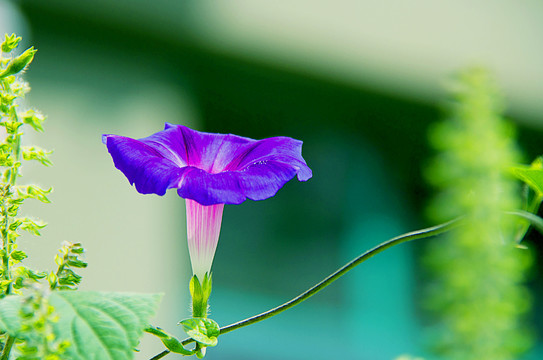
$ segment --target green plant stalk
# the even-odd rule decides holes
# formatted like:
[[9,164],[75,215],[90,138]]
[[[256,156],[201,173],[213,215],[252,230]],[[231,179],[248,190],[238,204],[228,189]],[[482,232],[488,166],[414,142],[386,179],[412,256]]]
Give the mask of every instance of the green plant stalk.
[[[164,350],[164,351],[152,357],[150,360],[157,360],[161,359],[170,353],[170,351],[168,350]],[[187,344],[189,343],[188,341]]]
[[404,234],[384,242],[369,250],[354,259],[303,293],[284,304],[260,314],[221,328],[221,335],[237,329],[260,321],[276,315],[292,307],[314,295],[360,264],[377,254],[394,246],[410,241],[418,239],[432,237],[438,235],[447,231],[458,225],[459,218],[446,223],[425,229]]
[[[4,280],[10,280],[10,270],[9,266],[11,249],[11,245],[9,239],[9,230],[10,221],[8,211],[8,205],[6,201],[6,197],[11,191],[12,186],[15,184],[17,170],[15,165],[20,155],[20,136],[17,134],[8,134],[8,137],[13,136],[15,141],[14,142],[11,151],[15,159],[14,164],[9,171],[9,184],[2,189],[2,202],[1,206],[4,219],[1,232],[2,238],[2,248],[4,252],[2,259],[3,277]],[[14,107],[12,106],[9,112],[9,116],[16,121],[19,121]],[[5,295],[11,294],[12,286],[13,285],[9,284],[5,291]],[[9,90],[9,87],[6,87],[2,81],[2,90],[5,91]]]
[[522,198],[516,177],[525,182],[538,194],[537,178],[542,166],[540,158],[528,166],[516,165],[522,158],[515,139],[513,124],[504,118],[505,101],[496,81],[489,71],[480,67],[468,67],[460,71],[450,83],[447,109],[442,121],[429,128],[429,140],[436,153],[426,170],[427,179],[438,190],[426,211],[433,221],[439,222],[460,214],[465,215],[464,226],[439,243],[430,243],[424,257],[428,274],[432,279],[426,287],[426,307],[435,317],[429,334],[431,350],[438,356],[449,359],[476,360],[516,360],[534,344],[529,326],[524,322],[532,304],[524,283],[531,260],[530,252],[518,251],[518,240],[523,237],[529,224],[503,213],[517,209],[532,211],[536,197],[525,189]]
[[[261,321],[267,319],[293,307],[319,292],[329,285],[354,268],[375,255],[394,246],[410,241],[425,238],[433,237],[448,231],[457,226],[461,218],[457,218],[448,222],[432,227],[404,234],[384,242],[358,256],[312,287],[291,300],[277,307],[257,315],[223,327],[219,330],[221,335],[235,330]],[[168,349],[149,359],[152,360],[159,360],[171,352]],[[193,338],[188,338],[182,341],[183,346],[194,342]]]
[[[18,133],[14,134],[15,141],[13,149],[14,164],[10,170],[10,185],[13,186],[15,185],[18,174],[18,169],[17,165],[20,161],[21,155],[21,142],[20,144],[21,135]],[[11,116],[14,121],[15,122],[19,123],[20,121],[16,111],[14,107],[11,110]]]
[[[3,248],[4,250],[3,262],[4,280],[11,280],[9,265],[12,248],[9,238],[8,231],[10,224],[10,218],[8,212],[8,203],[7,205],[4,199],[2,204],[4,220],[2,235]],[[9,183],[4,190],[4,195],[6,195],[13,190],[12,189],[16,182],[18,174],[18,168],[17,164],[19,163],[21,155],[21,145],[20,140],[21,136],[16,129],[16,134],[8,135],[14,137],[14,142],[12,150],[14,161],[9,171]],[[12,107],[10,115],[15,122],[20,122],[14,107]],[[10,283],[6,290],[6,295],[10,294],[12,290],[12,284]]]
[[[4,252],[2,260],[3,270],[3,278],[6,280],[10,280],[9,258],[11,249],[9,242],[8,230],[9,224],[7,205],[4,197],[2,200],[2,207],[4,220],[4,224],[2,224],[3,228],[1,231],[2,237],[2,248]],[[9,295],[11,291],[11,284],[9,284],[6,290],[6,295]],[[4,191],[8,191],[5,188]]]
[[10,335],[8,335],[6,342],[4,345],[4,347],[2,353],[0,357],[0,360],[9,360],[10,353],[13,345],[16,339],[16,338]]

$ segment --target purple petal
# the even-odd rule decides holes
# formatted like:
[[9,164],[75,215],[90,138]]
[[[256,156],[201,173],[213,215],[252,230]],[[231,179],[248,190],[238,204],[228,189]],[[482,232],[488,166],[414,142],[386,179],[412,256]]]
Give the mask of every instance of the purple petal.
[[277,137],[260,140],[255,140],[230,134],[214,134],[195,131],[181,125],[166,124],[165,130],[139,140],[111,135],[104,136],[104,140],[115,162],[115,166],[123,172],[139,192],[163,195],[168,188],[176,187],[181,197],[194,200],[203,205],[224,204],[239,204],[247,199],[261,200],[274,196],[283,185],[297,175],[299,181],[306,181],[313,175],[301,155],[302,142],[286,137]]
[[219,203],[232,204],[239,204],[243,202],[248,198],[252,200],[263,200],[275,195],[279,189],[296,175],[296,171],[293,167],[279,162],[270,161],[250,165],[243,171],[227,171],[216,174],[211,174],[199,169],[195,169],[186,176],[178,188],[178,194],[182,197],[196,200],[203,205],[210,205]]
[[182,175],[187,170],[180,167],[170,160],[166,158],[155,149],[140,141],[125,137],[113,135],[103,135],[103,141],[107,147],[113,159],[116,168],[120,170],[127,178],[131,184],[135,186],[138,192],[145,194],[154,193],[163,196],[168,188],[176,187]]

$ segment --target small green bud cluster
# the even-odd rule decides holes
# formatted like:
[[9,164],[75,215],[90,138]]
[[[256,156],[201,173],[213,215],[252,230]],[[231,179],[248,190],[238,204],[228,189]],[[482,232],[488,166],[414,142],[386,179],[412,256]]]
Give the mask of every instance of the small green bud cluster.
[[0,54],[0,127],[5,130],[5,136],[0,144],[0,301],[10,295],[20,295],[23,302],[21,314],[21,330],[18,334],[0,333],[0,347],[2,360],[8,358],[15,341],[18,360],[33,360],[41,359],[54,360],[61,359],[69,343],[56,338],[53,330],[56,319],[53,307],[48,304],[48,289],[37,283],[43,279],[47,279],[50,290],[76,290],[82,278],[73,269],[84,268],[88,265],[81,259],[84,250],[79,243],[64,243],[55,259],[57,270],[50,272],[34,271],[22,264],[27,257],[26,253],[18,247],[17,240],[23,231],[35,236],[41,236],[41,230],[46,226],[44,222],[27,217],[19,216],[20,208],[26,199],[34,199],[44,203],[50,203],[49,195],[53,189],[45,189],[33,184],[21,185],[17,183],[23,163],[27,161],[36,161],[45,166],[52,165],[49,157],[51,152],[34,145],[22,147],[21,140],[25,129],[43,132],[44,115],[35,110],[20,110],[20,102],[31,88],[19,76],[32,60],[36,52],[32,47],[18,56],[11,55],[21,39],[13,34],[5,37]]
[[7,53],[11,52],[13,50],[17,47],[19,43],[22,39],[21,37],[17,37],[16,34],[9,35],[5,34],[5,39],[1,46],[1,51]]
[[73,243],[65,242],[59,252],[55,257],[55,261],[58,267],[56,272],[52,272],[48,275],[48,279],[51,290],[76,290],[81,281],[82,277],[70,268],[86,268],[88,264],[79,258],[85,251],[80,243]]
[[[37,131],[43,131],[42,123],[45,117],[35,110],[20,111],[20,101],[31,88],[18,75],[25,69],[32,60],[36,51],[32,47],[18,56],[11,56],[11,52],[16,49],[21,38],[11,35],[6,35],[1,47],[0,62],[0,126],[5,129],[6,136],[0,144],[0,232],[2,242],[2,247],[0,251],[0,257],[2,264],[0,271],[0,297],[13,293],[20,293],[20,290],[45,277],[46,273],[34,271],[20,264],[27,256],[23,250],[19,250],[16,243],[21,231],[37,236],[41,236],[40,231],[46,224],[41,221],[25,217],[18,216],[20,207],[26,199],[31,198],[36,199],[44,203],[49,203],[48,195],[53,189],[43,189],[36,185],[17,185],[23,161],[35,160],[46,166],[52,165],[49,159],[50,152],[35,146],[21,146],[21,139],[25,124]],[[10,55],[4,58],[4,54]]]
[[[23,71],[32,61],[37,50],[31,47],[18,56],[8,59],[1,58],[0,66],[3,68],[0,68],[0,78],[6,78],[17,74]],[[6,34],[4,41],[1,46],[2,53],[10,53],[17,48],[21,38],[16,36],[15,34],[9,35]]]
[[58,340],[53,330],[53,325],[58,322],[58,318],[53,307],[48,302],[47,298],[37,291],[35,294],[26,298],[21,309],[20,314],[22,319],[21,326],[21,333],[27,334],[26,338],[22,339],[17,342],[17,360],[61,360],[64,353],[70,345],[69,341]]

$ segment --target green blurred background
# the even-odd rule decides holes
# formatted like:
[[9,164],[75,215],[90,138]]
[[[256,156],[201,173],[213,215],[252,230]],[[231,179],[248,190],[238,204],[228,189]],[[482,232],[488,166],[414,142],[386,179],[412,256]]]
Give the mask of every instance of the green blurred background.
[[[527,162],[543,152],[543,3],[537,0],[513,1],[422,0],[402,1],[302,1],[276,2],[248,0],[216,1],[133,1],[0,0],[0,31],[22,35],[25,48],[33,44],[39,51],[26,76],[33,88],[27,102],[48,115],[46,135],[34,135],[29,141],[55,151],[52,169],[26,168],[25,178],[56,188],[50,205],[36,205],[28,211],[50,223],[41,240],[27,239],[36,266],[49,267],[61,240],[81,241],[88,251],[82,289],[166,293],[156,324],[178,335],[177,321],[189,316],[188,289],[190,266],[186,249],[184,203],[173,191],[164,197],[139,195],[114,166],[100,138],[104,132],[140,138],[162,129],[164,122],[181,123],[203,131],[231,133],[256,138],[284,135],[304,140],[303,154],[315,176],[307,183],[290,182],[273,199],[226,207],[214,270],[214,291],[211,302],[212,315],[222,326],[268,309],[290,299],[366,249],[390,237],[428,225],[423,212],[432,192],[421,175],[431,154],[426,141],[427,126],[440,118],[447,77],[464,66],[480,63],[493,71],[504,89]],[[421,306],[420,257],[424,246],[411,243],[379,255],[304,304],[277,317],[221,337],[218,348],[208,350],[208,359],[391,359],[403,353],[426,356],[427,318]],[[541,358],[543,334],[541,260],[532,271],[535,310],[532,318],[541,345],[525,359]],[[136,359],[148,359],[163,348],[156,340],[145,338]],[[531,232],[530,246],[542,254],[542,238]],[[334,332],[340,327],[351,335],[340,339]]]

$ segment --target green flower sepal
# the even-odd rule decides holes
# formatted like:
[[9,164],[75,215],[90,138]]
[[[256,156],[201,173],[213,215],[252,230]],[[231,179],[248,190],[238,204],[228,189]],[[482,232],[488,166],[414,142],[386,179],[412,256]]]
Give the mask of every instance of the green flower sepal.
[[194,317],[180,321],[178,325],[182,326],[187,335],[196,341],[196,346],[193,351],[198,358],[204,358],[206,351],[206,347],[212,347],[217,345],[217,338],[220,333],[220,327],[214,320],[207,318],[208,312],[208,300],[210,296],[212,288],[212,281],[211,274],[206,272],[201,283],[199,279],[195,274],[191,279],[189,284],[189,288],[192,298],[192,316]]
[[211,281],[211,275],[206,272],[204,278],[201,283],[195,274],[191,279],[189,285],[190,293],[192,297],[192,314],[193,318],[206,318],[208,313],[208,300],[210,296],[212,288]]

